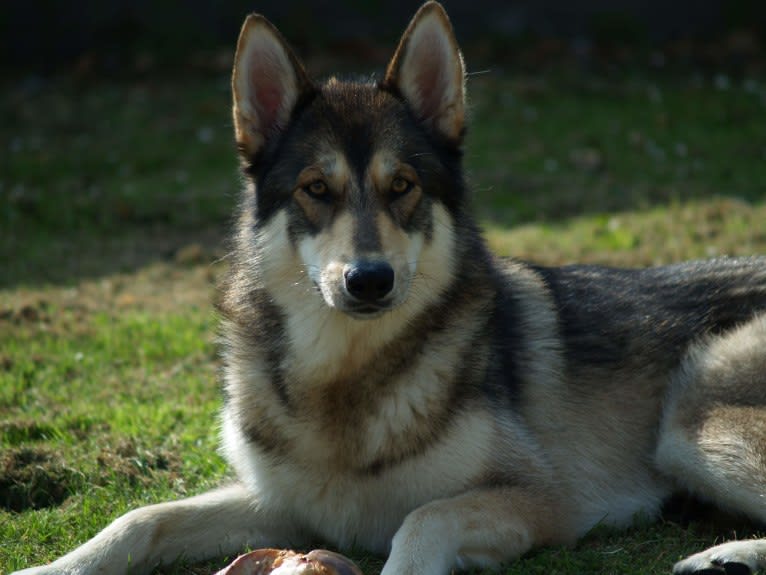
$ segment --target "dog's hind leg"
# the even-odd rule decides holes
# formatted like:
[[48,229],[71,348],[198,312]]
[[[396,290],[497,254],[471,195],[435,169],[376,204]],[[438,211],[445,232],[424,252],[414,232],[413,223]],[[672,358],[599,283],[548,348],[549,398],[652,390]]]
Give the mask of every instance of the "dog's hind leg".
[[[663,417],[656,457],[658,469],[673,476],[681,485],[726,509],[741,513],[766,524],[766,315],[761,315],[733,331],[712,338],[691,350],[671,388]],[[766,539],[727,543],[714,547],[678,563],[673,571],[680,574],[749,573],[766,568]]]
[[15,575],[51,575],[56,574],[79,575],[145,573],[162,563],[169,563],[182,558],[191,561],[238,553],[248,547],[283,545],[294,543],[280,526],[279,517],[265,517],[254,504],[253,496],[238,484],[178,501],[142,507],[121,516],[90,540],[52,564],[23,570]]

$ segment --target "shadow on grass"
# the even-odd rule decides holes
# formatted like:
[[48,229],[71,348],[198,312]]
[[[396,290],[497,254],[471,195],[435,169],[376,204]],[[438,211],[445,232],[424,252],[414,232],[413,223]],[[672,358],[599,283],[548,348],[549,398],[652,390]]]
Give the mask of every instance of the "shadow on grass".
[[71,283],[80,279],[133,270],[159,260],[220,257],[222,241],[235,202],[238,185],[235,150],[231,135],[227,79],[208,78],[106,83],[84,87],[64,79],[7,87],[0,99],[0,140],[8,143],[0,158],[0,192],[3,197],[0,226],[0,288],[27,285]]
[[59,285],[70,285],[87,278],[96,278],[131,272],[158,262],[167,262],[182,266],[215,262],[225,256],[226,235],[224,231],[226,226],[192,230],[169,227],[124,227],[112,235],[76,232],[61,236],[42,232],[30,237],[17,237],[6,239],[0,255],[7,263],[0,272],[0,290],[22,286],[31,287],[50,284]]
[[[133,270],[153,261],[186,257],[196,249],[201,259],[218,257],[239,186],[229,112],[228,77],[208,77],[107,83],[83,86],[62,79],[6,88],[0,99],[0,140],[8,143],[0,158],[0,188],[5,207],[0,215],[0,288],[66,283]],[[766,88],[758,81],[726,86],[704,78],[623,78],[614,82],[592,77],[555,77],[548,75],[511,78],[491,74],[473,79],[469,85],[471,124],[465,156],[479,218],[503,229],[534,222],[559,223],[576,217],[645,210],[720,195],[760,204],[766,197]]]

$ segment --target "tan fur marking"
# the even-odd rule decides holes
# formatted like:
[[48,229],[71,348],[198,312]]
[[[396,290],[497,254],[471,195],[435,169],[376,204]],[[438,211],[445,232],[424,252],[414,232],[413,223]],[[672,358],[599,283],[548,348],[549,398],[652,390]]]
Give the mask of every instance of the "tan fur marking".
[[[298,176],[294,187],[293,196],[311,222],[319,228],[324,228],[329,224],[335,208],[333,204],[342,203],[347,193],[350,171],[344,155],[336,151],[331,151],[322,155],[316,163],[303,169]],[[333,198],[333,202],[323,202],[321,198],[315,197],[307,190],[313,182],[322,181],[326,186],[325,193]]]
[[349,183],[351,179],[351,171],[347,159],[343,153],[335,149],[329,144],[327,144],[327,150],[321,153],[314,167],[319,170],[330,187],[339,197],[344,198],[347,194]]
[[[419,234],[409,234],[395,224],[386,212],[380,212],[377,217],[377,224],[380,235],[383,255],[395,270],[398,281],[406,279],[406,284],[401,289],[408,287],[410,282],[409,259],[412,255],[419,256],[422,239]],[[417,244],[418,254],[410,254],[413,244]]]
[[[370,163],[369,175],[374,187],[384,203],[390,203],[390,209],[399,225],[404,225],[410,218],[422,195],[421,181],[416,171],[411,165],[397,160],[389,153],[384,151],[375,153]],[[402,178],[411,184],[412,188],[402,194],[397,194],[390,189],[395,178]]]

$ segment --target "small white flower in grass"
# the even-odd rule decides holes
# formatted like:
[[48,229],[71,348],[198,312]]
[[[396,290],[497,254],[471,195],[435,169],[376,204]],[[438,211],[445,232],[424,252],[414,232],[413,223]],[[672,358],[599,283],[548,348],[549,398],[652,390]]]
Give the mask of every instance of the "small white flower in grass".
[[200,128],[197,132],[197,138],[200,142],[205,143],[210,143],[214,138],[215,134],[213,129],[207,126]]
[[727,91],[731,87],[731,83],[729,77],[724,74],[717,74],[714,78],[713,83],[715,88],[720,91]]
[[522,111],[522,118],[527,122],[535,122],[538,118],[538,113],[537,109],[531,106],[526,106]]
[[759,83],[755,79],[749,78],[744,80],[743,87],[744,91],[751,94],[755,94],[759,93]]

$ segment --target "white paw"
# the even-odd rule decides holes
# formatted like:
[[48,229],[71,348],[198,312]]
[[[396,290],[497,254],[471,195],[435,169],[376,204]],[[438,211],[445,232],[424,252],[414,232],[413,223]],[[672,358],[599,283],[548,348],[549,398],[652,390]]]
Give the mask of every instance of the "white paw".
[[762,540],[751,540],[749,541],[736,541],[722,544],[691,556],[677,563],[673,570],[674,575],[751,575],[766,565],[766,543]]
[[54,568],[50,565],[42,565],[44,566],[39,566],[28,568],[18,571],[12,573],[9,575],[52,575],[57,574],[61,575],[63,572],[60,570]]

